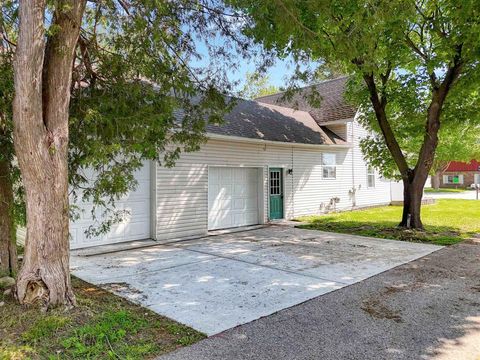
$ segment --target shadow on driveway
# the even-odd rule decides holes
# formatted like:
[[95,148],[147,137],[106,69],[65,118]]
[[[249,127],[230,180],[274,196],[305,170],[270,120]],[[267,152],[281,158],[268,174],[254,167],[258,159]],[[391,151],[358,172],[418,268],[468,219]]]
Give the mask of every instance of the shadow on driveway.
[[355,284],[327,294],[274,314],[224,332],[189,347],[162,357],[163,360],[174,359],[190,360],[215,359],[294,359],[298,360],[329,359],[395,359],[478,360],[480,356],[480,246],[463,243],[443,249],[432,254]]

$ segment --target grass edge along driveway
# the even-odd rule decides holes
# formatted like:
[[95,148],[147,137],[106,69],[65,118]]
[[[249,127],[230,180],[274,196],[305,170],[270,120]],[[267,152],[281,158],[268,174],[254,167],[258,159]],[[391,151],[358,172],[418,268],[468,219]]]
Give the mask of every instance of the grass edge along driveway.
[[16,303],[11,294],[7,295],[0,288],[0,360],[7,359],[19,360],[28,359],[151,359],[181,347],[190,345],[206,337],[204,334],[169,319],[72,276],[72,282],[77,300],[77,307],[69,310],[58,308],[44,312],[33,306],[21,306]]
[[402,206],[387,206],[320,215],[300,217],[295,220],[307,223],[297,226],[301,228],[366,236],[415,242],[429,243],[439,245],[451,245],[480,234],[480,201],[472,200],[440,199],[434,205],[423,205],[421,215],[425,230],[423,231],[401,229],[397,227],[401,218]]

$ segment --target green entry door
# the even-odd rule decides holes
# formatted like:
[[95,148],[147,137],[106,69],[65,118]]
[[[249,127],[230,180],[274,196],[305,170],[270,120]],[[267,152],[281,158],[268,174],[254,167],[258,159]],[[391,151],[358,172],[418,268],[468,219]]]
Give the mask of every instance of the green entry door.
[[272,219],[283,219],[283,173],[281,168],[269,168],[269,207],[270,211],[269,218]]

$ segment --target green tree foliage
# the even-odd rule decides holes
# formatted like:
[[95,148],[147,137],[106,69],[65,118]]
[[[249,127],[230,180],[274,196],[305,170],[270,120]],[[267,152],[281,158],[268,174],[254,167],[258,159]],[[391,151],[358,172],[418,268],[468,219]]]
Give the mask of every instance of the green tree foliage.
[[[480,2],[473,0],[462,1],[442,0],[380,1],[360,0],[299,1],[291,0],[277,0],[269,2],[260,2],[256,0],[228,0],[232,5],[248,14],[250,20],[243,22],[243,32],[253,37],[270,51],[274,51],[281,57],[291,56],[298,61],[316,61],[327,67],[351,75],[350,87],[351,99],[360,106],[363,114],[361,121],[377,135],[364,143],[367,155],[372,159],[381,159],[377,155],[387,149],[404,183],[404,210],[400,226],[421,228],[420,211],[422,190],[433,164],[441,125],[451,122],[461,124],[466,120],[476,121],[477,115],[472,118],[467,117],[478,105],[480,45]],[[307,70],[302,79],[315,76],[318,72]],[[375,165],[381,168],[387,165],[378,160]],[[407,149],[401,146],[408,142]]]
[[[476,90],[468,94],[461,92],[451,92],[450,98],[443,111],[442,118],[442,125],[438,133],[439,141],[435,153],[435,157],[430,172],[431,176],[442,171],[452,161],[467,161],[480,157],[480,114],[476,110],[480,104],[480,99]],[[394,101],[401,106],[398,110],[393,109],[390,117],[397,135],[397,139],[410,168],[415,168],[424,138],[423,114],[421,110],[422,103],[415,96],[408,98],[406,93],[400,92]],[[385,177],[401,179],[398,168],[381,135],[381,131],[375,121],[375,115],[368,111],[360,118],[364,125],[371,130],[372,134],[361,141],[362,152],[367,160]],[[350,92],[360,99],[362,95],[355,91]],[[368,96],[363,95],[365,103],[368,104]]]
[[270,84],[270,80],[268,76],[257,73],[247,73],[245,83],[243,88],[240,93],[242,97],[248,99],[252,99],[277,93],[281,91],[278,87]]
[[[220,2],[184,0],[176,2],[160,1],[118,1],[87,2],[74,62],[70,109],[69,180],[71,187],[71,199],[94,202],[93,216],[102,212],[103,223],[97,222],[89,233],[106,232],[113,221],[118,221],[122,215],[113,210],[115,201],[136,186],[134,174],[146,160],[154,160],[165,166],[172,166],[181,152],[195,151],[206,140],[204,135],[206,122],[219,123],[232,104],[227,104],[224,95],[232,90],[233,84],[227,78],[227,72],[238,67],[238,55],[247,56],[249,51],[248,40],[236,32],[236,23],[241,15],[231,12]],[[12,161],[14,155],[11,132],[11,103],[13,95],[12,57],[15,51],[16,34],[18,26],[17,1],[4,1],[1,6],[2,12],[0,31],[7,53],[2,51],[1,94],[0,104],[6,115],[6,130],[2,135],[2,156]],[[58,31],[54,25],[48,26],[48,20],[57,3],[53,1],[47,11],[47,35]],[[13,168],[16,187],[21,190],[18,168]],[[80,215],[73,206],[72,217]],[[217,40],[220,36],[223,40],[220,47]],[[201,52],[197,44],[202,44]]]

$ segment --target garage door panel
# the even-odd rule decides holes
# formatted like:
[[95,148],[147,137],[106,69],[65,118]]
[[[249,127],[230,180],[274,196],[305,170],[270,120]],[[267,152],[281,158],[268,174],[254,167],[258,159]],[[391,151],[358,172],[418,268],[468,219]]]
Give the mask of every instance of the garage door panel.
[[137,179],[138,184],[136,190],[128,193],[121,197],[121,200],[125,200],[123,201],[129,200],[144,199],[148,199],[149,195],[150,181],[146,180],[142,180],[138,181]]
[[246,222],[247,224],[258,223],[258,212],[256,211],[247,211],[246,214]]
[[208,218],[208,226],[209,230],[258,224],[259,220],[258,211],[258,169],[254,168],[233,168],[209,167],[208,203],[209,207]]
[[[147,161],[141,170],[135,172],[135,177],[138,183],[136,190],[129,193],[115,202],[115,207],[113,211],[120,212],[122,217],[122,221],[111,226],[108,232],[99,236],[87,237],[85,232],[91,225],[98,226],[102,221],[107,220],[103,217],[104,209],[97,207],[95,211],[96,219],[94,224],[91,213],[93,207],[93,203],[85,203],[79,200],[75,203],[80,209],[80,218],[70,222],[71,248],[79,248],[97,245],[109,244],[135,240],[145,239],[150,237],[150,166]],[[93,178],[93,174],[90,169],[85,171]],[[108,215],[111,216],[113,213],[109,211]]]
[[245,205],[245,199],[234,199],[232,209],[235,210],[244,210],[246,206]]
[[126,214],[126,219],[130,219],[133,217],[140,217],[144,218],[149,216],[149,206],[150,206],[149,202],[145,201],[136,201],[134,202],[129,202],[123,205],[124,210],[129,212],[129,214]]
[[256,197],[250,197],[245,203],[245,210],[255,211],[258,215],[258,198]]
[[128,224],[129,225],[125,227],[125,237],[130,238],[143,238],[145,231],[144,227],[145,223],[144,221],[137,221],[139,222],[135,222]]
[[214,211],[209,213],[209,223],[215,224],[216,225],[218,229],[224,228],[228,228],[234,226],[233,223],[233,214],[226,211]]

